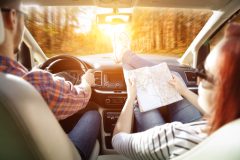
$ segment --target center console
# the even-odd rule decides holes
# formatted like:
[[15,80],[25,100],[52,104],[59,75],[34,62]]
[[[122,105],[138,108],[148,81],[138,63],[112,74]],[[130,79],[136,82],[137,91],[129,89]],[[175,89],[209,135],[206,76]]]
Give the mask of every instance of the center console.
[[124,78],[122,68],[117,69],[111,68],[106,68],[108,69],[100,70],[95,70],[94,77],[95,75],[95,81],[96,87],[94,88],[92,93],[93,101],[99,105],[99,113],[100,113],[102,117],[101,138],[101,145],[102,153],[105,154],[114,154],[116,153],[113,149],[111,141],[112,141],[112,136],[115,125],[120,114],[122,108],[126,100],[127,96],[126,87]]
[[113,129],[114,131],[115,125],[119,117],[121,110],[122,109],[113,109],[99,108],[99,111],[102,117],[101,137],[102,141],[101,145],[102,151],[105,154],[113,154],[116,152],[113,149],[111,141],[112,141]]
[[107,110],[103,111],[103,126],[105,134],[105,138],[104,136],[105,141],[106,149],[113,149],[111,142],[112,136],[113,131],[118,118],[119,118],[120,112],[120,110]]

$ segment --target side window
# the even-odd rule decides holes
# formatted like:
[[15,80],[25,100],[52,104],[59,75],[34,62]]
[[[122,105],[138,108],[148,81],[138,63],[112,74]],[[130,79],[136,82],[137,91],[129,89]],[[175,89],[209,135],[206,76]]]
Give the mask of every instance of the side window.
[[23,42],[21,45],[21,48],[17,55],[17,61],[19,62],[29,70],[31,70],[32,66],[31,65],[31,56],[29,48],[26,44],[26,43]]
[[198,52],[197,63],[197,67],[198,69],[202,69],[204,65],[204,62],[206,58],[211,51],[216,45],[223,37],[224,35],[224,31],[229,23],[236,22],[236,23],[240,23],[240,10],[238,10],[222,27],[218,30],[217,30],[213,36],[201,46]]
[[217,43],[222,39],[224,35],[224,31],[228,24],[234,22],[240,23],[240,10],[232,17],[231,18],[231,19],[226,22],[228,23],[225,23],[223,27],[211,38],[209,42],[210,46],[210,51],[214,48]]

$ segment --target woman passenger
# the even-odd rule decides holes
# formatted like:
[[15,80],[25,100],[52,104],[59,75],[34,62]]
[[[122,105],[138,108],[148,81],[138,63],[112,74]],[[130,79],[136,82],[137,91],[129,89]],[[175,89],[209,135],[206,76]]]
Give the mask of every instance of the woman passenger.
[[[239,99],[240,91],[240,24],[231,23],[225,31],[225,35],[223,39],[213,50],[206,59],[205,66],[205,71],[199,73],[200,83],[198,88],[199,96],[196,95],[187,89],[187,88],[176,75],[169,83],[174,86],[179,93],[190,102],[193,103],[196,108],[204,114],[204,118],[200,120],[197,113],[193,110],[189,112],[189,107],[179,109],[174,111],[178,118],[172,118],[170,123],[166,123],[165,119],[158,110],[154,110],[149,113],[145,112],[140,114],[138,107],[135,103],[136,95],[136,88],[134,80],[129,80],[127,83],[127,87],[128,97],[119,118],[114,130],[112,142],[114,149],[120,153],[132,159],[170,159],[180,155],[188,151],[197,145],[207,137],[224,125],[239,118],[240,118],[240,97]],[[134,112],[135,114],[136,122],[138,133],[131,133]],[[123,66],[125,57],[136,57],[136,55],[130,52],[126,52],[123,56]],[[146,60],[140,59],[141,62],[147,63]],[[180,116],[184,116],[182,122],[181,120]],[[190,115],[194,112],[194,116]],[[189,116],[192,118],[185,118]]]

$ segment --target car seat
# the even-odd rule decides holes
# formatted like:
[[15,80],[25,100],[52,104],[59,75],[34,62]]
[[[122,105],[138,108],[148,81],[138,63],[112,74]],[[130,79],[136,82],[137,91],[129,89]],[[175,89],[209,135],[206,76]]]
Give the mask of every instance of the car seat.
[[[9,74],[0,73],[0,144],[0,159],[6,159],[11,160],[16,159],[33,160],[37,159],[42,160],[81,160],[80,155],[75,147],[59,124],[57,120],[40,94],[31,84],[19,77]],[[4,40],[4,27],[1,11],[0,14],[0,45]],[[96,159],[99,153],[99,143],[97,142],[90,158],[91,160]]]

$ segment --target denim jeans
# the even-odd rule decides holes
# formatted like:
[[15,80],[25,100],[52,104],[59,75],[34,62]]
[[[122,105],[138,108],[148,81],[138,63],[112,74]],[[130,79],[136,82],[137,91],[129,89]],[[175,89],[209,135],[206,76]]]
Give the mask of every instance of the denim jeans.
[[71,140],[74,144],[78,150],[80,154],[82,159],[89,159],[90,156],[92,152],[99,133],[100,127],[101,118],[99,113],[96,111],[89,111],[85,113],[84,114],[80,119],[73,129],[70,131],[68,135]]
[[[145,112],[140,112],[140,110],[137,103],[136,105],[135,103],[134,110],[136,126],[138,132],[147,130],[155,126],[165,124],[163,123],[177,121],[184,123],[187,123],[195,121],[200,120],[202,117],[201,113],[188,101],[185,99],[182,100],[164,107],[167,107],[168,120],[165,119],[162,115],[159,109],[156,109]],[[139,68],[147,66],[151,66],[156,65],[156,63],[150,62],[129,51],[127,51],[124,55],[122,61],[124,70],[130,70]]]
[[144,131],[153,127],[165,124],[166,123],[177,121],[184,123],[188,123],[200,120],[202,117],[201,113],[189,102],[185,99],[182,100],[174,103],[167,106],[163,106],[167,108],[168,119],[166,120],[162,114],[159,109],[156,109],[145,112],[140,112],[140,110],[137,104],[135,104],[134,108],[134,112],[135,118],[136,128],[138,132]]

